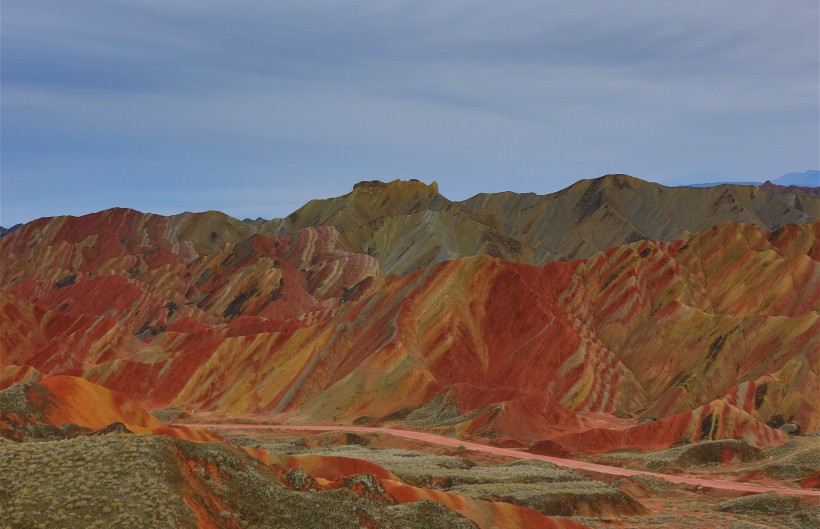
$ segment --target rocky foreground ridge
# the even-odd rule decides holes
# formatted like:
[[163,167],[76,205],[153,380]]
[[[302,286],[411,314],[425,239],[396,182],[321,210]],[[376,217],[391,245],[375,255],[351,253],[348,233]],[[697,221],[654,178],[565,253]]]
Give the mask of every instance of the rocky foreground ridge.
[[621,175],[581,182],[555,195],[482,194],[463,202],[450,202],[422,182],[361,183],[345,197],[311,202],[284,220],[248,224],[215,212],[164,217],[119,208],[81,217],[41,218],[0,239],[0,387],[49,375],[74,375],[123,393],[149,409],[175,408],[230,417],[261,416],[281,421],[404,425],[513,446],[538,446],[561,453],[603,452],[617,448],[657,449],[703,439],[740,438],[757,448],[782,443],[793,433],[817,430],[820,259],[818,199],[741,185],[701,189],[666,188]]
[[[99,527],[267,529],[302,527],[426,529],[431,528],[477,529],[535,527],[558,529],[585,529],[589,526],[572,520],[552,518],[548,512],[490,498],[475,498],[409,484],[378,464],[363,459],[320,455],[295,455],[242,446],[203,430],[163,424],[124,396],[76,377],[55,375],[38,383],[22,382],[0,392],[0,521],[3,527]],[[578,510],[594,505],[605,513],[625,502],[635,512],[645,512],[639,504],[614,487],[607,487],[546,464],[546,471],[534,473],[547,482],[574,479],[577,486],[595,487],[597,495],[586,496]],[[560,508],[572,508],[572,501],[563,501]]]
[[[729,500],[711,496],[705,487],[676,486],[655,476],[638,476],[602,482],[599,475],[563,468],[546,461],[493,459],[472,450],[431,450],[429,446],[405,444],[377,429],[360,435],[331,431],[314,435],[290,431],[284,438],[248,437],[255,431],[235,425],[244,434],[220,436],[206,430],[164,424],[123,395],[77,377],[57,375],[34,382],[19,382],[0,392],[0,523],[5,527],[193,527],[214,529],[320,527],[511,529],[537,527],[563,529],[618,526],[679,528],[745,526],[766,514],[755,527],[813,527],[820,518],[817,501],[809,491],[791,491],[790,495],[771,493],[743,497],[729,489]],[[633,466],[704,472],[739,463],[738,472],[764,480],[779,479],[806,489],[816,482],[816,437],[802,437],[765,452],[738,440],[709,441],[644,455],[633,450],[601,455],[612,463],[619,459]],[[166,417],[170,409],[155,414]]]

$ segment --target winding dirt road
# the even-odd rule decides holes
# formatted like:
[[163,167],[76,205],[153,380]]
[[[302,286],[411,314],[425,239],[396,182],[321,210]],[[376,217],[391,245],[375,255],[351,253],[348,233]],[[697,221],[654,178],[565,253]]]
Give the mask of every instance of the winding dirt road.
[[563,467],[621,476],[632,476],[641,475],[657,477],[670,482],[712,488],[751,492],[755,493],[776,492],[781,494],[820,497],[820,491],[771,487],[698,478],[634,470],[536,454],[475,443],[416,431],[357,426],[315,425],[268,425],[262,424],[180,423],[179,426],[210,429],[265,430],[314,431],[336,431],[356,433],[384,433],[400,437],[453,447],[463,446],[469,450],[523,459],[547,461]]

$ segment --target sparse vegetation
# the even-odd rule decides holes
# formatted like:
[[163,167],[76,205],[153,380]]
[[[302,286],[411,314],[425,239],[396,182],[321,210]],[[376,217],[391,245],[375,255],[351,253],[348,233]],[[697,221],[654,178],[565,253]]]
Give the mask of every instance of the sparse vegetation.
[[[567,515],[593,528],[606,529],[611,527],[701,529],[708,527],[727,529],[798,529],[820,527],[820,508],[806,508],[761,519],[760,515],[718,510],[714,507],[727,500],[719,495],[712,495],[707,491],[697,491],[650,476],[637,476],[616,481],[611,485],[584,478],[581,474],[543,461],[519,460],[502,464],[477,464],[463,457],[430,454],[413,450],[354,445],[323,445],[316,440],[332,437],[329,433],[295,439],[290,436],[279,435],[290,442],[266,441],[264,435],[248,431],[241,435],[246,438],[254,438],[259,446],[296,455],[312,453],[366,459],[386,468],[409,484],[477,498],[494,499],[531,507],[546,513]],[[698,461],[688,461],[692,444],[677,449],[644,454],[633,452],[621,454],[630,458],[640,457],[647,461],[668,461],[679,459],[681,455],[692,465]],[[785,457],[791,450],[775,451],[777,457]],[[710,468],[715,462],[703,461],[699,468]],[[649,510],[644,511],[629,502],[635,501]],[[705,448],[707,456],[712,453],[710,448]],[[396,506],[389,509],[399,509],[405,506]]]
[[200,526],[198,518],[205,517],[212,526],[222,529],[263,529],[320,528],[357,529],[363,526],[390,529],[440,527],[476,529],[472,522],[441,506],[419,505],[393,506],[378,481],[366,474],[350,476],[340,489],[315,492],[316,481],[298,469],[289,471],[283,485],[267,467],[234,446],[221,443],[193,443],[162,436],[123,434],[111,434],[35,442],[0,442],[0,528],[121,528],[194,529]]
[[116,435],[118,436],[84,437],[47,442],[3,443],[0,447],[0,521],[8,527],[103,527],[108,528],[157,527],[197,528],[196,519],[185,505],[173,487],[175,462],[174,454],[162,439],[149,436]]

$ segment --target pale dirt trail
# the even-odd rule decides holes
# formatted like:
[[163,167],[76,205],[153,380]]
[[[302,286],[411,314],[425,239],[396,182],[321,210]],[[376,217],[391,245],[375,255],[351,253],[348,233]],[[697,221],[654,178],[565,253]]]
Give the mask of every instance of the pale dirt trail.
[[776,492],[781,494],[820,497],[820,491],[781,488],[713,480],[691,477],[634,470],[536,454],[475,443],[416,431],[358,426],[314,425],[272,425],[258,424],[180,423],[179,426],[210,429],[265,430],[316,431],[335,431],[355,433],[385,433],[400,437],[453,447],[462,446],[469,450],[523,459],[547,461],[563,467],[621,476],[633,476],[640,475],[657,477],[670,482],[713,488],[759,493]]

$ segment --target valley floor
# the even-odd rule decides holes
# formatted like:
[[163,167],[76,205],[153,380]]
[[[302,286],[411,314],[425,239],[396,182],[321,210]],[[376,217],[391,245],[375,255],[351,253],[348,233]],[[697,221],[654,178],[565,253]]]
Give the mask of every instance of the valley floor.
[[[585,458],[605,464],[540,456],[425,434],[401,430],[385,432],[375,428],[349,427],[292,427],[284,426],[223,424],[210,426],[235,442],[295,455],[309,454],[364,459],[380,465],[409,483],[444,490],[471,497],[504,501],[536,509],[545,514],[566,517],[594,528],[764,529],[820,527],[820,490],[801,488],[797,477],[806,475],[818,477],[820,436],[797,438],[763,456],[760,461],[738,462],[695,461],[691,448],[713,445],[724,457],[731,451],[737,460],[742,449],[727,442],[700,443],[688,447],[645,453],[613,454]],[[767,467],[782,478],[765,477]],[[647,468],[659,468],[669,473],[646,472]],[[624,497],[644,508],[638,512]]]

